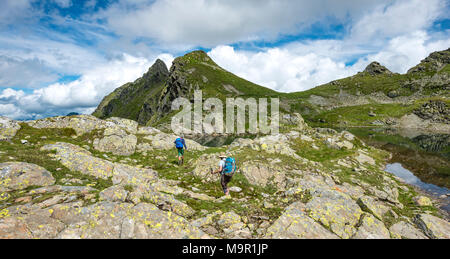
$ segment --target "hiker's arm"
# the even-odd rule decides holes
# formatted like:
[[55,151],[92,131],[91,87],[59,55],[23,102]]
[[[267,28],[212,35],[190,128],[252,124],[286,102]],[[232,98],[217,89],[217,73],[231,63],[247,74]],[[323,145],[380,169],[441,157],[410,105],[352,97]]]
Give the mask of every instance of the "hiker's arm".
[[185,149],[187,150],[187,148],[184,138],[182,142],[183,144]]
[[213,174],[220,173],[222,170],[222,166],[220,166],[219,169],[211,173]]

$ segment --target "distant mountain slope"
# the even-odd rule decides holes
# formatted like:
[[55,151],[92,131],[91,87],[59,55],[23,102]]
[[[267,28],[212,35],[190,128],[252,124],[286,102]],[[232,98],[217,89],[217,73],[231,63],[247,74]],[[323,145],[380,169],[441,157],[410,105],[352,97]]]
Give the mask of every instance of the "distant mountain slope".
[[334,81],[314,88],[307,91],[288,94],[287,98],[293,109],[302,113],[306,120],[314,125],[343,126],[367,126],[371,125],[380,126],[401,126],[400,118],[408,114],[417,114],[417,111],[428,105],[436,106],[436,102],[444,104],[444,108],[439,104],[440,110],[436,108],[433,112],[437,113],[448,114],[450,106],[450,49],[432,53],[419,64],[404,74],[393,73],[376,62],[371,63],[364,71],[350,77]]
[[[421,127],[421,125],[410,125],[401,121],[402,116],[415,114],[419,118],[416,124],[422,119],[434,123],[441,123],[449,112],[450,68],[450,49],[442,51],[432,53],[418,65],[412,68],[405,74],[393,73],[377,62],[373,62],[363,71],[353,76],[328,83],[303,92],[287,93],[279,93],[241,78],[221,68],[203,51],[195,51],[175,59],[169,72],[163,62],[159,60],[150,68],[148,72],[134,82],[123,85],[104,98],[93,115],[100,118],[121,117],[136,120],[142,125],[157,125],[168,122],[171,116],[177,112],[171,112],[171,101],[180,96],[193,100],[194,89],[203,90],[203,98],[215,97],[224,100],[228,97],[280,97],[280,110],[284,113],[300,112],[307,121],[317,126],[380,126]],[[434,121],[429,118],[441,118]],[[427,111],[422,110],[431,106]]]
[[174,60],[169,72],[163,62],[159,60],[153,65],[145,75],[132,83],[128,83],[118,88],[112,93],[104,98],[93,114],[95,117],[104,118],[116,116],[135,120],[144,125],[154,125],[159,123],[165,118],[167,119],[171,113],[171,102],[178,97],[185,97],[189,99],[193,99],[194,90],[198,89],[203,91],[203,98],[214,97],[223,100],[228,97],[242,96],[243,98],[254,97],[276,96],[278,93],[270,89],[255,84],[241,78],[227,71],[220,67],[203,51],[194,51]]

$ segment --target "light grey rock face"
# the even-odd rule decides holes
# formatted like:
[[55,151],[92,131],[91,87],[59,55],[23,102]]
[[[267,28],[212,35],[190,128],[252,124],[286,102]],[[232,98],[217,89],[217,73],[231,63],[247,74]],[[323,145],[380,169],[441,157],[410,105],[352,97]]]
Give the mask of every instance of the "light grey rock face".
[[329,231],[321,225],[308,216],[304,211],[304,205],[300,202],[295,202],[285,209],[282,215],[268,228],[264,238],[285,239],[289,238],[294,239],[334,239],[339,237]]
[[291,114],[284,114],[281,118],[281,122],[287,124],[296,126],[295,129],[301,131],[306,129],[309,128],[307,124],[304,120],[302,116],[298,113],[295,113]]
[[235,148],[243,148],[245,147],[250,148],[256,151],[262,151],[266,152],[270,154],[280,154],[290,156],[295,159],[302,160],[304,159],[298,156],[294,150],[290,146],[290,137],[293,138],[299,136],[299,133],[294,131],[286,135],[282,134],[270,135],[261,137],[254,139],[244,139],[240,138],[236,139],[230,144],[230,148],[234,149]]
[[449,222],[434,216],[426,214],[419,214],[415,216],[414,221],[419,228],[430,238],[435,239],[450,239],[450,224]]
[[419,206],[431,206],[433,205],[431,199],[427,198],[429,197],[421,196],[417,196],[413,198],[414,202]]
[[8,162],[6,163],[0,163],[0,192],[4,192],[24,189],[30,186],[45,186],[50,185],[55,183],[55,180],[51,173],[45,169],[39,166],[33,164],[20,162]]
[[373,214],[376,218],[381,219],[382,219],[384,213],[387,212],[388,208],[381,203],[376,201],[373,197],[368,196],[364,195],[358,199],[358,205],[364,210],[368,212]]
[[217,223],[219,225],[225,228],[231,227],[232,225],[236,224],[241,223],[241,217],[237,214],[235,212],[231,211],[232,212],[228,212],[221,215]]
[[80,207],[78,203],[60,204],[44,209],[36,208],[28,209],[26,216],[22,219],[18,221],[17,216],[21,214],[21,210],[14,211],[10,211],[10,216],[5,218],[0,219],[0,236],[12,238],[89,238],[99,238],[103,239],[108,238],[199,238],[209,238],[209,236],[183,218],[172,213],[162,211],[154,205],[142,203],[135,205],[129,203],[115,202],[101,202],[85,207]]
[[95,157],[88,151],[76,145],[70,144],[69,143],[57,142],[59,143],[46,145],[41,148],[41,150],[48,151],[52,150],[57,152],[53,156],[58,160],[65,166],[71,170],[79,172],[93,176],[98,178],[107,179],[113,176],[113,170],[114,166],[111,162]]
[[219,161],[218,154],[204,154],[198,159],[197,160],[194,165],[195,167],[193,171],[193,175],[202,179],[205,181],[211,182],[218,181],[219,177],[217,174],[213,175],[212,176],[211,172],[218,169],[218,168]]
[[228,189],[232,192],[234,192],[238,193],[242,191],[242,188],[241,188],[237,186],[233,186]]
[[137,134],[137,122],[131,120],[120,118],[115,117],[104,120],[98,119],[97,117],[90,115],[77,115],[75,116],[60,116],[30,121],[27,121],[27,124],[35,128],[73,128],[78,136],[88,133],[94,130],[99,130],[111,128],[119,128],[131,134]]
[[401,221],[391,226],[389,230],[393,238],[402,239],[427,239],[429,238],[411,224],[404,221]]
[[116,117],[112,117],[105,120],[108,121],[113,122],[116,126],[127,131],[130,134],[137,134],[138,126],[138,122],[132,120],[121,118]]
[[116,155],[120,155],[127,156],[131,155],[135,152],[137,141],[137,137],[132,134],[127,134],[126,131],[120,128],[107,128],[104,132],[104,137],[100,139],[95,139],[93,143],[94,148],[102,152],[110,152]]
[[122,202],[126,201],[126,200],[128,193],[126,190],[124,190],[122,186],[119,186],[115,185],[117,186],[112,186],[102,191],[99,195],[101,200],[104,200],[113,202],[117,201]]
[[308,215],[315,220],[320,221],[323,225],[328,227],[336,234],[342,238],[350,238],[356,232],[355,225],[357,224],[362,213],[361,209],[351,197],[338,191],[331,190],[323,191],[306,204],[306,208],[309,212]]
[[383,223],[383,222],[377,219],[374,216],[366,214],[363,217],[361,225],[358,229],[356,233],[352,238],[357,239],[390,239],[390,234],[389,232]]
[[247,179],[251,184],[265,187],[270,183],[276,185],[278,189],[283,190],[286,188],[286,174],[280,169],[275,166],[268,166],[260,163],[252,162],[245,162],[240,169],[242,173]]
[[70,117],[62,116],[54,117],[36,120],[27,122],[31,127],[38,128],[73,128],[78,136],[88,133],[96,129],[103,129],[108,127],[108,123],[93,116],[89,115],[78,115],[76,116],[68,116]]
[[17,131],[21,129],[21,127],[18,122],[10,119],[6,117],[0,116],[0,141],[5,140],[9,140],[13,138],[16,135]]

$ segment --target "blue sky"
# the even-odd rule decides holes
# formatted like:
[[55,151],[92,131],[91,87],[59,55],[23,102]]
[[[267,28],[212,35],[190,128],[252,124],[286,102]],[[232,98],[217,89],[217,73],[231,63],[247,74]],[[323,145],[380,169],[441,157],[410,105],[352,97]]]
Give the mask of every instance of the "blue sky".
[[403,73],[434,51],[450,48],[450,0],[315,0],[244,0],[112,0],[108,1],[92,0],[81,1],[69,0],[1,0],[0,5],[0,115],[18,119],[32,119],[65,114],[73,111],[87,114],[92,112],[104,96],[123,84],[140,77],[158,57],[169,66],[175,57],[196,49],[203,49],[222,67],[246,79],[282,92],[302,91],[327,82],[355,74],[372,61],[378,61],[394,72]]

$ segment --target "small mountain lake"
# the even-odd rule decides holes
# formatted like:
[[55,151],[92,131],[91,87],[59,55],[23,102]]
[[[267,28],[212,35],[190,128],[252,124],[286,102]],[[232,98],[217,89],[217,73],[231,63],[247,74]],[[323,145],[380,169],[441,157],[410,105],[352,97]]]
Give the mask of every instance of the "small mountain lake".
[[388,151],[392,153],[392,157],[386,166],[386,171],[399,177],[407,183],[417,187],[423,191],[439,199],[442,204],[441,208],[450,213],[450,134],[437,134],[424,132],[419,130],[403,129],[375,128],[346,128],[346,130],[352,133],[370,145]]

